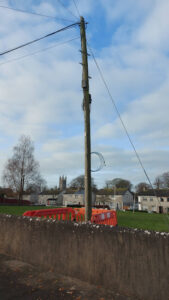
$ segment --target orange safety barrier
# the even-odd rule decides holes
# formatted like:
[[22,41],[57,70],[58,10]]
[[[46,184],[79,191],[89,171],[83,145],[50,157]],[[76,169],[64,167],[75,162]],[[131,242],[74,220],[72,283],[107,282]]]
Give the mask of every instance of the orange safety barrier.
[[[99,224],[103,224],[117,226],[117,216],[116,211],[104,209],[92,209],[92,213],[91,222],[94,223]],[[78,221],[85,221],[85,209],[84,207],[82,208],[74,208],[75,212],[75,220]]]
[[[23,216],[36,217],[42,217],[47,218],[47,217],[59,220],[68,220],[80,222],[85,221],[85,208],[73,208],[75,209],[69,208],[59,208],[55,209],[44,209],[40,210],[28,211],[23,214]],[[92,209],[92,213],[91,222],[97,224],[101,224],[117,226],[117,216],[116,211],[103,209]]]
[[77,222],[81,221],[79,222],[85,221],[85,208],[74,208],[75,214],[75,219]]
[[116,211],[111,210],[109,211],[108,211],[97,214],[92,215],[91,221],[92,223],[101,224],[117,226],[117,216]]
[[73,221],[75,218],[75,211],[73,209],[69,208],[59,208],[57,209],[44,209],[40,210],[26,211],[23,215],[23,216],[36,217],[42,217],[47,218],[47,217],[59,220],[69,220]]

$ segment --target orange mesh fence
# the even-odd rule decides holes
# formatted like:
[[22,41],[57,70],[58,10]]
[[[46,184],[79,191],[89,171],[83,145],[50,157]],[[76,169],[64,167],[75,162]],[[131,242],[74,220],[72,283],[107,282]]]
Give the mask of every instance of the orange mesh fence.
[[[57,209],[46,209],[40,210],[28,211],[23,214],[23,216],[35,217],[52,218],[58,220],[69,220],[74,221],[81,222],[85,221],[85,208],[74,208],[76,209],[68,208],[59,208]],[[117,216],[116,212],[112,210],[100,209],[92,209],[92,213],[91,222],[97,224],[101,224],[117,226]]]
[[97,214],[93,214],[91,220],[92,223],[100,224],[111,225],[116,226],[117,224],[117,216],[116,211],[110,210],[112,211],[108,211]]
[[75,218],[75,211],[73,209],[69,208],[59,208],[57,209],[46,209],[38,210],[28,211],[23,214],[23,216],[36,217],[51,218],[59,220],[69,220],[73,221]]
[[[117,216],[116,211],[104,209],[92,209],[92,214],[91,221],[92,223],[101,224],[117,226]],[[77,222],[80,221],[85,221],[85,208],[75,208],[75,219]]]

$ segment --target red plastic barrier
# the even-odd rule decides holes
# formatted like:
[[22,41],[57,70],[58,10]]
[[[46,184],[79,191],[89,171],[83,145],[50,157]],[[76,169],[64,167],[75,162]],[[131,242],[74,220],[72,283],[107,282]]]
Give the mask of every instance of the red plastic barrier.
[[57,209],[44,209],[40,210],[26,211],[23,215],[23,216],[36,217],[42,217],[47,218],[47,217],[60,220],[69,220],[73,221],[75,218],[75,211],[73,209],[69,208],[59,208]]
[[[101,224],[117,226],[117,216],[116,211],[104,209],[92,209],[92,214],[91,221],[92,223]],[[85,208],[75,208],[75,219],[77,222],[80,221],[85,221]]]
[[103,224],[117,226],[117,216],[116,211],[110,210],[112,211],[108,211],[97,214],[92,215],[91,222],[94,223],[99,224]]
[[79,222],[85,221],[85,208],[76,208],[74,209],[75,213],[75,219],[78,223]]
[[[80,222],[85,221],[85,208],[78,208],[74,209],[70,208],[59,208],[55,209],[44,209],[40,210],[28,211],[23,214],[23,216],[36,217],[42,217],[47,218],[47,217],[59,220],[68,220]],[[109,211],[104,209],[92,209],[92,213],[91,222],[97,224],[101,224],[117,226],[117,216],[116,211],[110,210]]]

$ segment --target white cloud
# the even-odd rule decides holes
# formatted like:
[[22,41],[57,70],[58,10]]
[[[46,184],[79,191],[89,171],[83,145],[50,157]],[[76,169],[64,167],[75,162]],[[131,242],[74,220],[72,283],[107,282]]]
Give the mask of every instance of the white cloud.
[[145,17],[151,9],[154,4],[154,0],[137,0],[139,1],[131,0],[127,0],[124,4],[124,0],[114,0],[112,3],[112,0],[108,0],[104,1],[105,0],[100,0],[101,3],[107,14],[108,20],[111,21],[115,22],[119,20],[123,19],[123,22],[137,22],[141,19]]
[[169,2],[165,0],[159,0],[161,1],[156,1],[155,0],[153,9],[151,13],[148,17],[144,24],[140,29],[138,33],[138,41],[146,46],[152,47],[156,49],[158,48],[162,50],[167,50],[169,45],[168,38],[169,18],[168,20],[169,8]]
[[81,136],[72,136],[71,138],[57,139],[51,140],[47,140],[47,141],[43,146],[43,151],[49,153],[47,152],[51,153],[52,152],[56,154],[58,152],[65,152],[66,150],[69,152],[75,152],[75,153],[79,151],[79,150],[82,151],[83,149],[83,143],[84,145],[83,137]]
[[[5,130],[7,133],[9,129],[18,134],[24,131],[27,133],[27,127],[29,127],[29,134],[31,131],[31,127],[34,135],[34,126],[42,126],[42,134],[44,125],[46,125],[50,122],[58,123],[59,122],[70,122],[74,117],[74,120],[78,120],[80,115],[81,107],[78,109],[79,98],[83,96],[74,91],[79,90],[76,78],[80,70],[80,66],[72,61],[66,61],[67,53],[64,46],[62,52],[62,58],[59,52],[59,59],[54,52],[43,55],[49,58],[48,63],[41,61],[41,59],[32,57],[28,60],[19,63],[7,65],[1,67],[1,103],[0,108],[1,112],[4,116],[1,129],[4,131],[4,122],[6,123]],[[18,122],[20,125],[19,133],[16,129],[18,124],[12,125],[14,121]],[[68,46],[68,51],[77,51]]]
[[[134,135],[136,142],[141,144],[145,147],[146,145],[150,147],[157,144],[159,148],[166,146],[168,146],[169,135],[168,131],[169,125],[168,113],[169,107],[169,103],[168,99],[169,89],[168,91],[169,78],[165,84],[156,91],[149,94],[141,98],[130,103],[127,108],[125,112],[121,115],[122,119],[128,130],[131,135]],[[125,135],[124,134],[124,131],[120,122],[118,118],[114,123],[108,123],[104,125],[98,130],[97,135],[98,137],[107,138],[111,138]]]
[[42,14],[49,16],[54,16],[52,17],[56,16],[57,11],[55,7],[50,3],[47,3],[46,1],[44,2],[43,2],[37,5],[37,4],[32,6],[33,10],[34,11],[37,13]]

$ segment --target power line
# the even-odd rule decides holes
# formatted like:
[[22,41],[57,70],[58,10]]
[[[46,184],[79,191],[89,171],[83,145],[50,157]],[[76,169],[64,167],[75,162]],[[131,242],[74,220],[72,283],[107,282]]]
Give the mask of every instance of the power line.
[[78,17],[72,13],[73,12],[69,9],[68,8],[65,4],[62,4],[64,3],[60,0],[57,0],[58,3],[66,10],[74,17],[77,19],[78,19]]
[[[157,195],[155,190],[149,177],[145,169],[138,153],[131,138],[127,129],[123,121],[121,116],[114,99],[113,98],[110,91],[105,79],[102,72],[100,67],[97,62],[93,52],[91,48],[88,43],[88,46],[94,61],[99,72],[101,78],[105,86],[109,96],[115,109],[118,116],[121,122],[123,128],[126,134],[133,149],[140,165],[151,187],[155,197],[156,197],[158,203],[160,204],[160,202]],[[169,221],[165,219],[166,224],[169,229],[168,221]]]
[[72,20],[64,19],[65,18],[60,18],[53,16],[46,15],[42,14],[29,11],[24,10],[22,9],[10,7],[2,5],[0,5],[0,8],[2,8],[15,11],[26,14],[29,14],[37,16],[42,17],[48,18],[55,19],[63,21],[73,22]]
[[133,149],[135,153],[141,167],[149,183],[153,190],[154,190],[153,186],[149,177],[145,169],[137,151],[132,140],[126,127],[123,121],[119,111],[115,102],[112,96],[108,86],[105,80],[102,72],[101,69],[98,64],[95,57],[93,52],[91,48],[88,43],[88,45],[92,56],[98,70],[102,80],[105,86],[110,98],[118,116],[121,122],[123,128],[126,134]]
[[76,2],[74,1],[76,0],[73,0],[74,5],[76,9],[77,13],[79,16],[80,18],[80,13]]
[[11,63],[25,58],[31,56],[35,55],[41,52],[44,52],[53,48],[56,48],[58,46],[69,43],[69,42],[79,39],[79,37],[74,37],[76,38],[73,38],[64,42],[60,43],[57,44],[50,47],[44,48],[39,50],[25,55],[17,58],[6,61],[2,63],[0,63],[0,66],[3,65]]
[[14,51],[29,45],[41,40],[56,34],[66,30],[73,27],[77,25],[79,25],[79,23],[76,23],[69,25],[65,27],[53,32],[41,37],[26,43],[11,49],[5,51],[1,53],[0,52],[0,56],[2,56],[6,54]]

